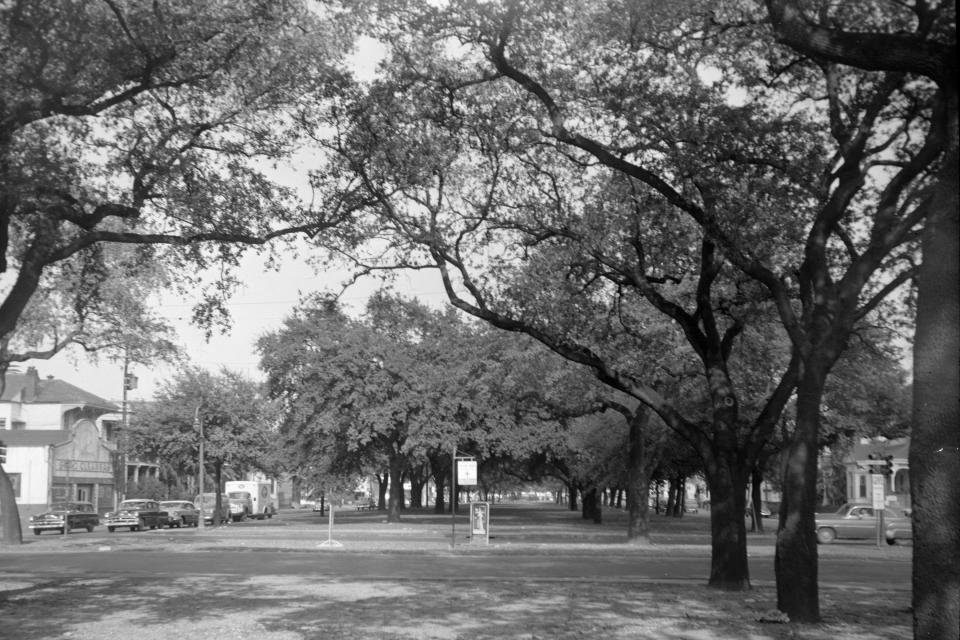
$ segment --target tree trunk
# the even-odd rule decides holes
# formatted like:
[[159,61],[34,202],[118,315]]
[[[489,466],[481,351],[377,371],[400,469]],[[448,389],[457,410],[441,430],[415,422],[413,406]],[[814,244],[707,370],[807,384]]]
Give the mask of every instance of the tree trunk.
[[0,544],[7,545],[22,545],[22,534],[21,523],[14,490],[8,475],[0,464]]
[[578,489],[576,485],[571,481],[566,483],[568,495],[568,507],[570,511],[577,511],[577,493]]
[[668,493],[666,506],[664,511],[665,515],[672,515],[676,498],[676,487],[675,482],[673,478],[670,478],[668,486]]
[[714,454],[707,464],[707,477],[711,494],[710,522],[711,526],[711,570],[709,586],[730,591],[750,590],[749,569],[747,559],[746,530],[744,515],[746,507],[746,473],[737,466],[736,456]]
[[431,465],[431,474],[435,485],[436,493],[434,512],[441,515],[445,512],[446,504],[445,498],[446,480],[449,472],[449,468],[438,468],[434,465]]
[[821,358],[809,358],[804,367],[797,394],[797,416],[795,430],[786,458],[775,557],[778,608],[794,622],[813,623],[820,621],[818,595],[818,557],[815,529],[815,521],[818,438],[820,408],[828,367]]
[[378,510],[383,511],[387,509],[387,494],[389,478],[389,472],[383,475],[375,474],[378,482]]
[[755,530],[762,533],[764,531],[763,522],[760,511],[762,506],[762,500],[761,487],[763,479],[761,466],[758,464],[753,469],[751,475],[751,496],[752,508],[751,512],[752,522],[751,530]]
[[638,544],[650,544],[649,513],[649,475],[642,472],[634,473],[632,469],[628,469],[628,485],[626,495],[628,519],[627,539],[629,543]]
[[302,480],[298,475],[293,475],[291,478],[291,504],[298,504],[301,502],[302,490]]
[[401,521],[401,511],[404,501],[403,478],[403,457],[399,454],[395,452],[391,452],[389,463],[389,497],[387,522],[394,523]]
[[597,487],[593,486],[583,494],[582,503],[582,515],[583,519],[591,519],[596,524],[602,524],[602,510],[600,493]]
[[960,638],[960,471],[960,407],[958,401],[960,350],[957,333],[960,322],[960,264],[960,223],[958,217],[957,99],[955,89],[948,107],[953,119],[951,130],[953,148],[946,161],[935,196],[935,205],[924,231],[914,349],[913,421],[909,457],[909,469],[913,525],[913,595],[914,639]]
[[410,473],[411,488],[410,509],[419,509],[423,507],[423,498],[424,488],[427,482],[427,478],[422,467],[415,473]]

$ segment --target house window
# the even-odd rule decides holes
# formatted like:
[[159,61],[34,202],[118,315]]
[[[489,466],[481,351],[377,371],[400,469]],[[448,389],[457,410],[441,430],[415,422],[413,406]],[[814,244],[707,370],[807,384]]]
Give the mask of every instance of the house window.
[[7,473],[13,487],[15,497],[20,499],[21,495],[21,473]]
[[866,476],[860,474],[859,479],[859,493],[858,498],[867,498],[867,487]]
[[2,418],[0,418],[0,429],[5,429],[7,428],[6,423],[6,418],[4,417]]
[[118,421],[109,420],[102,420],[103,432],[103,438],[108,441],[116,441],[120,430]]
[[22,421],[16,421],[16,420],[12,422],[11,427],[12,430],[25,430],[26,428],[26,423]]

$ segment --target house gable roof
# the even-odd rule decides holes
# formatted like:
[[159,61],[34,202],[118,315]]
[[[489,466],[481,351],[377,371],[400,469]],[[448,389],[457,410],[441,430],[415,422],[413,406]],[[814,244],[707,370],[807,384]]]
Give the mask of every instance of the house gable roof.
[[19,447],[31,447],[61,444],[70,440],[73,434],[68,430],[5,430],[0,433],[0,441],[2,441],[8,446]]
[[67,382],[54,378],[40,379],[35,368],[29,367],[26,373],[8,372],[5,377],[6,382],[0,402],[21,402],[31,404],[72,404],[97,407],[111,411],[120,411],[120,407],[113,403]]
[[908,437],[884,441],[878,440],[872,440],[868,442],[856,442],[848,457],[849,460],[866,460],[870,454],[890,455],[895,459],[901,459],[905,460],[908,458],[910,441]]

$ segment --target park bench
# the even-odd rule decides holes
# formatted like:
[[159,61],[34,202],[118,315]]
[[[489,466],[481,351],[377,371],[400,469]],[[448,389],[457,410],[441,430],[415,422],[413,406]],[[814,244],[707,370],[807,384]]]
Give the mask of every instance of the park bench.
[[359,504],[355,507],[357,511],[362,511],[375,510],[377,507],[376,503],[372,501],[365,504]]

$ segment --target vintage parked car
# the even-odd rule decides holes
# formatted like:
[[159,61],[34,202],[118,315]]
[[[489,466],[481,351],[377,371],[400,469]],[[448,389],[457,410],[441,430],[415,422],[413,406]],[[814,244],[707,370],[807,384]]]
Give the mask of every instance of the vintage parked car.
[[[877,540],[877,514],[871,505],[865,504],[848,503],[843,505],[834,514],[818,514],[816,518],[816,533],[817,541],[821,544],[828,544],[837,539]],[[893,507],[888,507],[884,510],[886,520],[891,524],[906,518],[905,512]]]
[[[216,508],[216,494],[211,492],[196,496],[193,503],[198,507],[203,509],[205,523],[212,523],[214,512]],[[231,518],[229,495],[221,493],[220,518],[220,523],[227,523]]]
[[109,532],[113,532],[116,528],[125,527],[132,531],[161,528],[166,524],[168,516],[166,511],[161,510],[158,501],[144,499],[132,499],[121,502],[116,511],[108,512],[103,518]]
[[40,535],[43,530],[53,530],[61,533],[69,533],[71,529],[84,528],[89,532],[93,532],[94,528],[99,524],[99,516],[91,503],[85,502],[66,502],[53,504],[50,510],[30,517],[29,528],[33,530],[35,535]]
[[197,526],[199,518],[199,509],[192,502],[184,501],[164,501],[159,504],[161,510],[167,511],[167,519],[165,524],[171,527],[184,527]]
[[903,511],[903,517],[893,517],[887,524],[885,528],[885,538],[888,544],[892,545],[901,543],[905,541],[912,541],[912,520],[910,511]]

